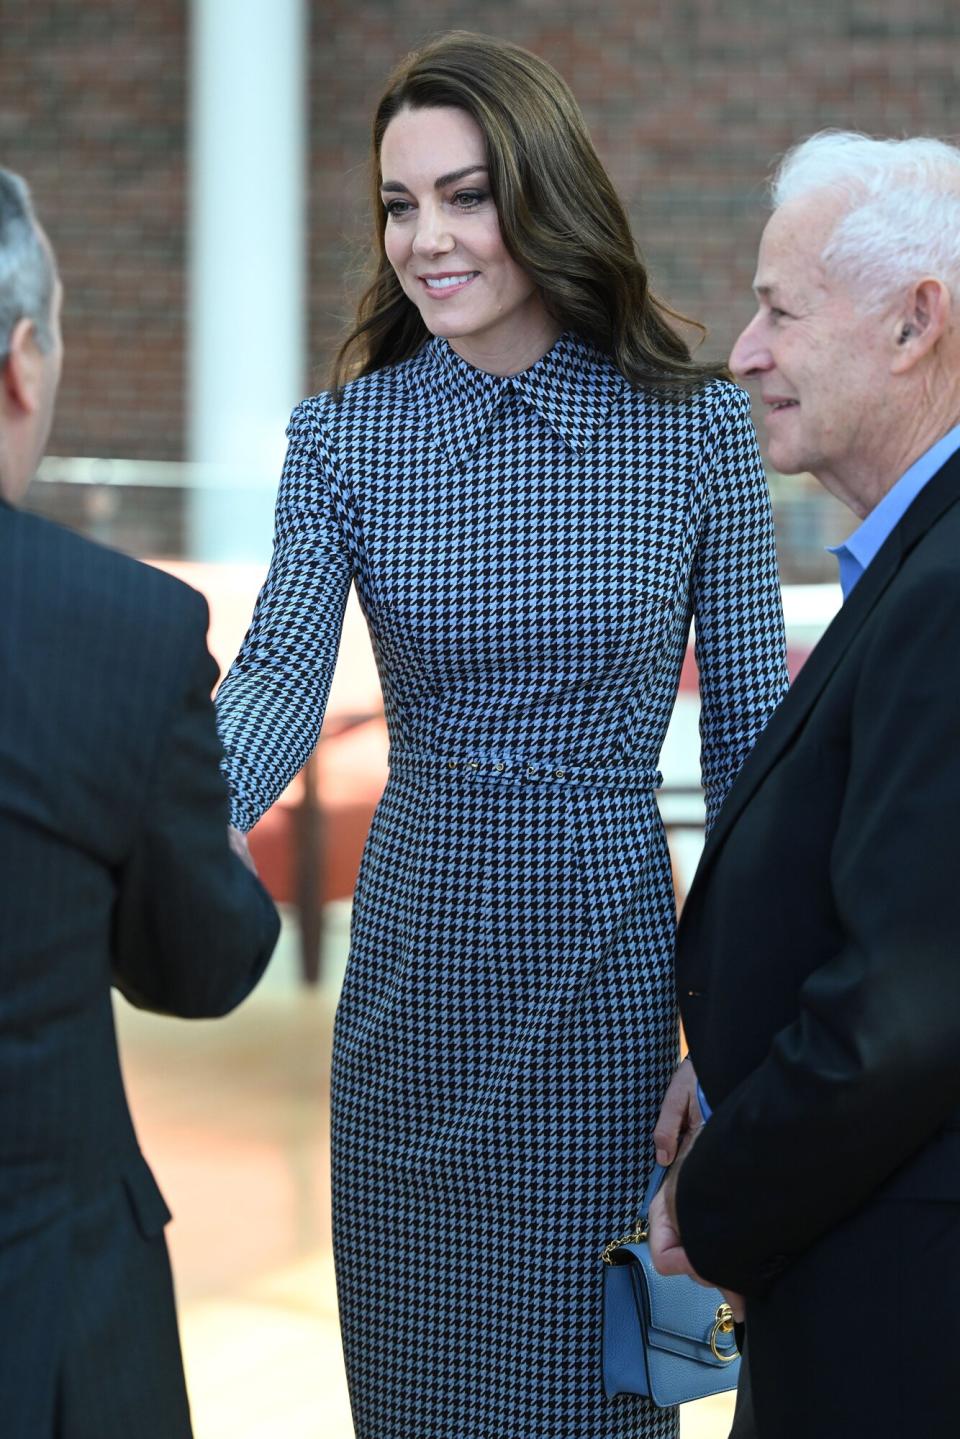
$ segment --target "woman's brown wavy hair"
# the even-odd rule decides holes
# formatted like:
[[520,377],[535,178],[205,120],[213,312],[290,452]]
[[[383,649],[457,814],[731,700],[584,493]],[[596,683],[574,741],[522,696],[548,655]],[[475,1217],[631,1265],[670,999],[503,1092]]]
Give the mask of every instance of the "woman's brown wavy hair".
[[548,63],[521,47],[484,35],[454,30],[406,57],[393,73],[375,114],[372,135],[372,181],[376,271],[359,303],[356,320],[333,363],[332,388],[338,398],[346,381],[415,355],[430,336],[417,308],[405,295],[384,250],[386,215],[380,196],[380,148],[388,124],[402,110],[453,106],[471,115],[485,136],[490,186],[506,250],[538,286],[546,308],[562,328],[585,338],[608,355],[631,384],[685,394],[727,371],[722,364],[697,363],[670,320],[703,327],[680,316],[653,295],[624,208],[590,140],[583,116],[567,84]]

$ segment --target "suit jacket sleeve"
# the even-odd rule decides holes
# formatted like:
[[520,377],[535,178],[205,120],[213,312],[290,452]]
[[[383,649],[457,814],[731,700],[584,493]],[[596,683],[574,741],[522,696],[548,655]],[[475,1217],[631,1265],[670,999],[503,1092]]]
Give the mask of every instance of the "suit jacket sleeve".
[[783,618],[769,494],[745,392],[725,385],[730,400],[721,413],[707,453],[707,481],[710,498],[693,570],[693,595],[701,701],[702,775],[708,831],[732,782],[788,686]]
[[960,911],[956,895],[955,836],[960,804],[960,678],[955,661],[960,621],[960,575],[942,571],[898,580],[898,595],[866,648],[851,709],[847,782],[832,852],[824,859],[846,942],[830,961],[813,971],[799,991],[799,1017],[777,1035],[765,1060],[718,1106],[680,1172],[677,1196],[682,1235],[697,1272],[747,1294],[761,1292],[793,1257],[864,1202],[939,1130],[960,1102]]
[[138,1007],[190,1017],[213,1017],[230,1011],[249,993],[261,976],[279,935],[279,919],[266,891],[229,848],[227,794],[219,769],[221,754],[210,693],[217,669],[205,646],[206,605],[196,596],[199,615],[190,635],[185,685],[171,711],[159,744],[138,831],[120,874],[114,938],[114,984]]

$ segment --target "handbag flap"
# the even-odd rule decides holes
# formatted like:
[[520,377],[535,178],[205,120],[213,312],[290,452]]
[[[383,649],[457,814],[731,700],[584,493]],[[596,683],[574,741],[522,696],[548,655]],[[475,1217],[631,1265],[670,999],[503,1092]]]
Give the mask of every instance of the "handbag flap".
[[[648,1343],[652,1346],[720,1368],[734,1368],[735,1361],[717,1358],[710,1344],[718,1322],[718,1311],[725,1301],[719,1290],[705,1287],[687,1276],[661,1276],[654,1267],[646,1243],[625,1243],[619,1253],[631,1257],[630,1267],[638,1303],[647,1320]],[[733,1332],[717,1334],[717,1346],[721,1354],[735,1356],[737,1352]]]

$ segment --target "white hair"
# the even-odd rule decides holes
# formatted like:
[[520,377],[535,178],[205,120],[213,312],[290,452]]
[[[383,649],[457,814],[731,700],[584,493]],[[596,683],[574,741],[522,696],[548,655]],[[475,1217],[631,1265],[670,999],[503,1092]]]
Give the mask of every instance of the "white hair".
[[867,295],[870,308],[884,308],[895,293],[926,275],[940,279],[960,298],[960,148],[935,138],[878,139],[854,132],[824,131],[810,137],[789,151],[780,163],[770,185],[774,208],[824,188],[840,192],[850,204],[834,230],[821,256],[823,263],[851,287]]

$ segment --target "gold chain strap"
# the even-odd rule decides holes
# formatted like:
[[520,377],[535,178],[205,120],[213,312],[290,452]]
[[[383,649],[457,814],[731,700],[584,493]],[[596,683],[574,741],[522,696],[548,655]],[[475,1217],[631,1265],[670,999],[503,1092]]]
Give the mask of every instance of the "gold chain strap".
[[649,1233],[649,1228],[641,1219],[637,1224],[633,1232],[608,1243],[602,1252],[602,1261],[606,1264],[613,1264],[612,1256],[615,1251],[627,1244],[638,1244],[646,1241]]

